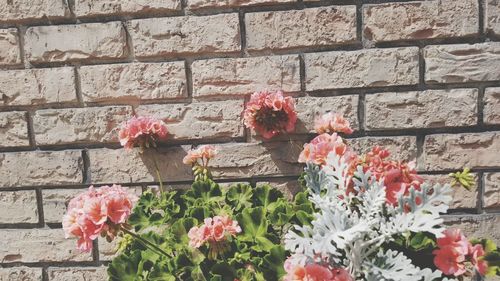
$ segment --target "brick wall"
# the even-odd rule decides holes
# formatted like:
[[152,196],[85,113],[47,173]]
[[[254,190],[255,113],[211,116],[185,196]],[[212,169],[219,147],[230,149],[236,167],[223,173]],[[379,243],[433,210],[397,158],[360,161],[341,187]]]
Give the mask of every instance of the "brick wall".
[[[151,158],[123,151],[116,140],[116,126],[134,113],[165,118],[172,138],[163,144],[157,157],[166,180],[174,187],[184,186],[191,178],[190,169],[180,163],[190,145],[204,143],[216,144],[222,153],[213,163],[215,177],[227,182],[273,183],[285,190],[296,190],[295,180],[302,167],[296,160],[303,143],[313,137],[312,123],[316,115],[333,109],[348,117],[355,130],[349,141],[360,152],[375,144],[385,145],[398,157],[417,160],[419,169],[429,180],[446,181],[446,174],[466,166],[471,168],[477,180],[473,191],[456,190],[452,210],[447,218],[450,224],[458,224],[470,235],[489,236],[500,243],[500,0],[431,0],[427,1],[361,0],[63,0],[0,0],[0,238],[0,280],[101,280],[105,278],[105,265],[113,256],[113,246],[99,241],[91,254],[80,254],[74,248],[74,241],[64,239],[60,222],[67,200],[90,184],[122,183],[138,192],[155,183]],[[283,90],[297,97],[299,120],[295,134],[264,142],[242,126],[241,115],[247,94],[266,88]]]

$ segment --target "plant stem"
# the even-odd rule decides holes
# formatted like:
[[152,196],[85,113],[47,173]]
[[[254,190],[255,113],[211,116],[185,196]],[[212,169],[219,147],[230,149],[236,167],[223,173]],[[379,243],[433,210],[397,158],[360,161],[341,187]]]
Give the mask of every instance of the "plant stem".
[[162,180],[158,164],[157,165],[156,157],[153,155],[152,157],[155,168],[158,181],[159,181],[160,193],[161,194],[163,195],[164,191],[163,184],[163,180]]
[[137,234],[123,227],[120,227],[121,230],[125,233],[130,235],[152,250],[153,250],[160,254],[164,255],[168,257],[172,257],[173,256],[169,254],[163,250],[153,243],[144,238]]

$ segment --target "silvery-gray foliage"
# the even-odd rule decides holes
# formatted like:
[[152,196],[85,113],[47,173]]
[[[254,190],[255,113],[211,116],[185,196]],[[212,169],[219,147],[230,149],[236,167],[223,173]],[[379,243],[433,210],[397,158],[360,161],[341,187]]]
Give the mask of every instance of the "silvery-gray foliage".
[[[331,262],[347,268],[355,280],[430,281],[441,277],[441,272],[418,268],[403,253],[392,250],[383,250],[382,245],[392,240],[395,235],[407,235],[411,232],[429,232],[440,238],[443,232],[441,213],[446,213],[450,199],[451,186],[422,184],[419,191],[412,187],[407,195],[402,195],[397,199],[401,207],[394,207],[386,204],[386,195],[383,180],[377,181],[369,172],[365,173],[361,167],[357,168],[352,179],[348,172],[349,168],[343,158],[331,152],[327,158],[327,164],[322,169],[309,163],[306,168],[306,183],[310,191],[310,199],[318,209],[310,226],[296,226],[285,235],[285,247],[293,253],[295,259],[304,261],[327,257]],[[345,195],[350,181],[358,194],[350,193]]]

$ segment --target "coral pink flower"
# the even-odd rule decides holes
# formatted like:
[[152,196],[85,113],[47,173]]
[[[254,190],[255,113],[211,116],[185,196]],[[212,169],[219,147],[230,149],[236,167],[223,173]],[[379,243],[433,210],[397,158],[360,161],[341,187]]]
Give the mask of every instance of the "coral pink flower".
[[197,163],[199,159],[201,159],[203,164],[206,166],[206,165],[210,159],[214,158],[217,154],[218,152],[216,148],[212,145],[202,145],[196,149],[192,149],[188,151],[188,153],[183,159],[183,163],[187,165],[193,165]]
[[[92,241],[96,239],[101,233],[110,231],[112,225],[115,229],[117,225],[125,222],[130,214],[133,204],[137,198],[134,195],[128,194],[124,188],[118,185],[104,186],[96,189],[91,186],[87,191],[78,195],[69,202],[67,214],[63,218],[63,227],[66,238],[73,237],[78,238],[77,244],[77,248],[83,251],[90,251],[92,248]],[[105,233],[111,237],[115,237],[110,233]]]
[[485,252],[482,245],[481,244],[477,244],[470,248],[471,260],[471,261],[478,273],[482,276],[483,276],[487,273],[488,267],[488,262],[483,259],[485,254]]
[[254,93],[247,104],[244,113],[244,124],[249,128],[253,129],[259,133],[265,138],[268,139],[282,132],[291,132],[294,130],[297,119],[297,115],[295,111],[295,106],[293,98],[284,96],[282,91],[273,92],[263,91]]
[[165,124],[163,121],[148,117],[138,116],[140,117],[135,116],[123,123],[119,132],[119,137],[121,145],[127,149],[131,149],[135,146],[138,146],[142,148],[153,146],[156,146],[156,141],[163,139],[167,136],[167,129]]
[[469,242],[460,229],[446,229],[443,233],[444,237],[440,238],[437,239],[437,243],[438,247],[443,248],[449,246],[456,248],[458,252],[462,253],[463,255],[467,255],[471,246],[470,242]]
[[338,132],[348,134],[352,134],[353,131],[350,126],[349,122],[345,119],[340,114],[336,114],[329,112],[319,117],[315,120],[315,124],[314,128],[318,134]]
[[439,249],[433,251],[434,256],[434,263],[438,269],[442,271],[444,274],[458,276],[463,275],[466,271],[464,263],[465,262],[465,258],[464,254],[457,249],[458,248],[451,246],[446,246]]
[[299,265],[290,267],[289,265],[285,268],[288,274],[284,277],[284,281],[353,281],[352,277],[349,274],[345,269],[341,268],[330,269],[329,267],[324,266],[317,264],[309,264],[304,266]]
[[[349,156],[350,153],[352,153],[349,148],[344,142],[342,138],[335,133],[331,135],[324,133],[314,138],[311,142],[304,145],[304,148],[299,157],[298,161],[302,163],[311,162],[318,165],[323,165],[326,163],[326,159],[329,153],[333,152],[341,156]],[[348,159],[351,157],[347,157]]]
[[199,227],[197,226],[191,228],[188,233],[189,240],[189,245],[192,247],[198,248],[206,242],[213,243],[225,241],[228,236],[234,236],[241,232],[241,228],[237,222],[226,216],[216,216],[212,218],[206,218],[203,225]]

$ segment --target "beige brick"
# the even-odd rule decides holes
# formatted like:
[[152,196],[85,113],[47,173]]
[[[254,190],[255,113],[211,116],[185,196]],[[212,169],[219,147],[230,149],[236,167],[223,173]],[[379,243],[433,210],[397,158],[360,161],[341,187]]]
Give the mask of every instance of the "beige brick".
[[107,267],[103,266],[99,267],[71,267],[67,268],[50,267],[47,269],[48,281],[67,281],[69,280],[74,281],[89,281],[108,280]]
[[29,146],[28,129],[27,120],[26,116],[26,112],[21,112],[16,111],[12,112],[0,112],[0,147]]
[[272,50],[315,46],[313,47],[326,46],[330,46],[345,43],[350,43],[356,40],[356,6],[334,6],[290,11],[249,13],[245,15],[247,50]]
[[128,106],[118,106],[110,107],[79,108],[59,109],[49,109],[36,111],[33,117],[33,124],[36,143],[40,145],[59,144],[75,143],[118,142],[118,137],[119,125],[130,118],[132,112],[132,108]]
[[300,72],[299,59],[297,55],[291,56],[280,56],[232,59],[220,59],[200,60],[193,62],[192,66],[193,76],[193,96],[198,97],[225,95],[243,95],[266,89],[272,90],[281,89],[286,92],[300,91]]
[[92,257],[90,253],[83,253],[76,249],[76,239],[64,239],[64,231],[61,229],[1,229],[0,235],[3,239],[0,242],[0,262],[4,263],[25,262],[23,263],[36,262],[53,262],[76,261],[91,261]]
[[7,29],[0,29],[0,66],[5,65],[14,65],[22,63],[19,44],[19,38],[18,34],[17,29],[13,28]]
[[416,137],[410,136],[396,136],[394,137],[367,137],[351,139],[347,139],[348,144],[359,154],[365,154],[369,152],[372,148],[376,146],[380,146],[386,149],[390,152],[390,159],[399,160],[412,161],[416,159],[417,154],[417,150]]
[[306,84],[307,91],[330,89],[402,85],[412,85],[418,83],[418,48],[414,47],[396,48],[349,51],[340,51],[305,54]]
[[496,215],[477,215],[475,216],[461,216],[463,217],[452,216],[445,219],[445,223],[451,228],[458,228],[462,230],[468,239],[475,238],[487,238],[491,239],[498,245],[500,242],[500,216]]
[[470,126],[477,124],[477,107],[478,89],[454,89],[452,90],[434,90],[406,92],[380,93],[366,96],[365,110],[366,130],[390,129],[423,128],[449,127]]
[[20,267],[4,268],[0,268],[0,280],[3,281],[42,281],[42,268],[31,268],[22,266]]
[[496,0],[487,0],[485,4],[485,15],[484,17],[486,30],[491,32],[496,35],[500,35],[500,1]]
[[358,103],[359,97],[356,95],[345,95],[347,96],[327,97],[302,97],[296,99],[296,108],[298,119],[295,128],[295,133],[314,133],[314,123],[316,118],[328,112],[332,112],[340,114],[349,121],[351,127],[355,130],[359,129],[358,114]]
[[0,22],[8,22],[12,23],[25,22],[30,22],[38,20],[56,20],[69,17],[70,15],[70,11],[66,1],[42,0],[17,0],[15,1],[2,1],[0,8]]
[[130,21],[129,29],[133,42],[136,57],[166,56],[170,57],[180,55],[186,55],[200,53],[217,53],[236,52],[240,50],[240,39],[238,14],[223,14],[211,16],[193,16],[162,18],[141,19]]
[[484,178],[484,187],[483,208],[500,208],[500,173],[496,173],[485,173]]
[[500,124],[500,87],[495,88],[486,88],[483,101],[484,104],[483,113],[483,119],[484,123],[489,124]]
[[99,238],[98,240],[99,256],[99,260],[102,261],[110,261],[120,254],[120,252],[118,252],[118,248],[121,237],[110,242],[107,242],[105,238]]
[[184,66],[184,62],[172,62],[170,63],[141,63],[88,66],[82,66],[79,71],[81,83],[82,95],[85,102],[105,102],[110,101],[119,102],[139,100],[166,99],[173,99],[187,97],[186,86],[186,74]]
[[244,102],[240,100],[226,100],[228,101],[181,104],[145,105],[137,107],[135,112],[139,115],[146,116],[152,116],[163,120],[166,122],[170,138],[179,139],[205,139],[224,138],[226,139],[240,137],[244,137],[244,129],[242,119],[242,114],[244,106]]
[[500,80],[500,69],[498,66],[500,63],[500,42],[489,42],[477,44],[437,45],[424,47],[425,71],[425,81],[430,84],[439,83],[453,83],[479,81]]
[[7,187],[25,186],[56,185],[78,183],[82,183],[82,173],[83,163],[80,151],[72,150],[56,151],[51,152],[45,151],[18,152],[6,153],[0,153],[0,186]]
[[75,85],[75,76],[73,68],[69,67],[63,67],[61,68],[27,69],[25,70],[8,70],[0,72],[0,95],[2,100],[0,106],[35,105],[39,104],[62,103],[69,103],[77,101]]
[[55,62],[76,61],[103,59],[115,59],[124,57],[126,54],[126,34],[121,22],[110,22],[106,23],[92,23],[72,25],[44,26],[28,27],[25,38],[25,50],[28,60],[33,63]]
[[74,12],[77,17],[83,17],[107,15],[125,15],[141,13],[141,14],[154,13],[179,10],[181,9],[181,0],[105,0],[76,0],[75,5]]
[[157,181],[156,176],[156,169],[153,161],[157,161],[163,181],[186,180],[192,180],[192,174],[191,167],[183,164],[181,159],[187,154],[188,146],[177,146],[165,149],[155,150],[148,150],[142,154],[137,151],[126,151],[122,149],[112,150],[114,149],[93,149],[89,150],[91,177],[91,183],[133,183]]
[[379,4],[375,5],[364,5],[363,10],[364,38],[370,40],[378,42],[383,41],[412,40],[459,37],[477,35],[479,28],[479,8],[478,1],[472,0],[433,0],[431,1],[421,1]]
[[37,201],[36,194],[34,190],[28,191],[4,191],[0,192],[0,223],[38,223],[38,218]]
[[226,7],[240,7],[244,6],[263,5],[269,5],[285,3],[293,3],[297,0],[221,0],[187,0],[187,5],[189,9],[209,8]]
[[[44,189],[42,192],[43,202],[44,218],[46,223],[61,223],[63,215],[67,212],[67,206],[70,200],[75,197],[79,194],[87,190],[87,188],[80,188],[78,189]],[[141,194],[141,187],[128,187],[129,192],[138,196]]]
[[459,169],[464,167],[473,168],[496,167],[500,167],[500,160],[498,156],[498,151],[500,151],[500,132],[487,132],[483,133],[453,134],[439,134],[426,136],[424,143],[424,149],[423,154],[420,160],[423,169],[428,170]]
[[[451,210],[452,209],[474,209],[477,207],[478,189],[478,176],[474,172],[474,184],[469,191],[460,185],[452,186],[453,193],[452,196],[452,200],[449,206]],[[421,175],[425,180],[432,184],[440,184],[442,185],[447,184],[451,184],[452,178],[446,174],[444,175]]]

